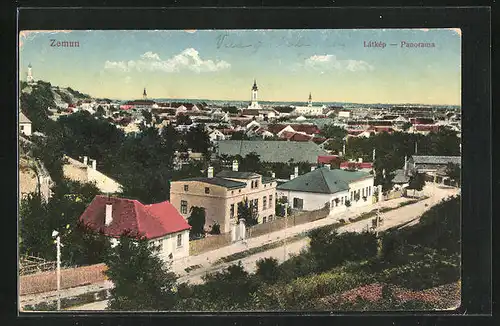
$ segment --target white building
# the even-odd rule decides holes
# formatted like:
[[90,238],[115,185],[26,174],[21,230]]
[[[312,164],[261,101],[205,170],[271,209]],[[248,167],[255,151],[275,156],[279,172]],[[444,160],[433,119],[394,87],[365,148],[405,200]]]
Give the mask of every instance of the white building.
[[209,133],[209,138],[212,143],[213,143],[220,140],[225,140],[226,138],[226,136],[219,130],[215,129]]
[[29,85],[35,84],[36,83],[32,75],[32,66],[30,62],[28,66],[27,76],[26,80]]
[[89,228],[95,231],[101,230],[106,235],[112,238],[112,245],[117,245],[119,236],[125,231],[130,231],[130,237],[135,238],[142,236],[146,238],[150,244],[158,246],[160,250],[159,256],[165,262],[178,260],[189,256],[189,231],[191,227],[173,206],[170,202],[166,201],[159,203],[149,205],[145,205],[136,200],[98,195],[93,200],[80,217],[80,221],[87,225]]
[[307,106],[295,106],[295,110],[291,113],[294,115],[298,115],[315,116],[323,115],[325,107],[327,106],[313,106],[312,103],[312,96],[313,95],[309,94],[308,102]]
[[26,136],[30,136],[32,133],[32,124],[30,120],[21,112],[19,112],[19,129],[20,133],[26,135]]
[[317,210],[323,208],[327,205],[331,211],[338,211],[339,213],[347,210],[346,202],[350,203],[352,207],[371,205],[374,188],[374,177],[368,173],[360,171],[349,171],[337,169],[332,170],[328,165],[299,176],[296,169],[295,175],[291,176],[291,180],[277,187],[277,198],[285,199],[290,205],[292,209],[308,211]]

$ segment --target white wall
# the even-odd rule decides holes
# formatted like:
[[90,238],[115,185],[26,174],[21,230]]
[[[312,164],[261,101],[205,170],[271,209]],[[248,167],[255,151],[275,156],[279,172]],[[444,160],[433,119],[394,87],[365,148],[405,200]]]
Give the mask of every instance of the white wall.
[[32,124],[30,123],[20,123],[19,126],[19,131],[23,134],[27,136],[30,136],[32,133]]
[[288,200],[290,207],[293,208],[293,199],[298,198],[303,199],[303,210],[307,211],[311,211],[320,209],[324,208],[326,203],[330,203],[330,205],[335,198],[340,198],[344,196],[348,196],[348,192],[344,191],[333,194],[323,194],[307,192],[277,190],[277,198],[279,199],[284,196],[286,196]]
[[[158,245],[158,241],[161,241],[162,245],[162,248],[159,254],[161,258],[165,261],[170,261],[169,255],[172,254],[174,260],[180,259],[189,256],[189,230],[185,230],[180,232],[169,234],[161,238],[158,238],[150,241]],[[180,234],[182,238],[182,243],[181,247],[177,247],[177,236]]]
[[[374,178],[372,177],[360,181],[354,182],[349,185],[350,187],[350,192],[354,192],[359,190],[360,194],[360,198],[357,202],[353,200],[352,199],[351,204],[353,207],[357,207],[369,205],[373,204],[371,199],[373,195],[374,189],[375,191],[374,184]],[[366,201],[363,200],[363,196],[364,196],[368,197]],[[349,200],[351,199],[350,194],[349,192]],[[365,190],[368,186],[369,190]],[[363,188],[364,190],[365,188],[364,193],[363,192]]]

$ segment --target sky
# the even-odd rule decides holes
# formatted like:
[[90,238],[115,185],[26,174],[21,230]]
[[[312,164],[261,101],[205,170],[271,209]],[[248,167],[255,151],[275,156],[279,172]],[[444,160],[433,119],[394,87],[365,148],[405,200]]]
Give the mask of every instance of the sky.
[[[307,101],[310,92],[314,102],[384,103],[404,103],[461,105],[461,31],[457,28],[444,29],[255,30],[101,31],[21,31],[19,38],[19,63],[21,80],[26,80],[27,66],[31,63],[33,77],[61,87],[69,87],[96,97],[124,100],[141,98],[145,87],[149,98],[170,98],[250,101],[254,78],[259,86],[259,101]],[[434,44],[434,47],[407,47],[401,42]],[[51,46],[63,41],[79,43],[78,47],[63,47]],[[370,46],[375,42],[385,42],[385,47]]]

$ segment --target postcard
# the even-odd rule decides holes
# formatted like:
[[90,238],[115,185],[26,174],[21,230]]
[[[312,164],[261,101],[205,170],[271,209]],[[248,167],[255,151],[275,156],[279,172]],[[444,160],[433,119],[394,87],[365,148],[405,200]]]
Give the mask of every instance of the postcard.
[[19,311],[167,311],[212,312],[264,311],[279,312],[433,311],[457,309],[461,301],[461,30],[457,28],[417,28],[409,29],[132,30],[22,30],[19,35],[19,99],[18,122],[19,158]]

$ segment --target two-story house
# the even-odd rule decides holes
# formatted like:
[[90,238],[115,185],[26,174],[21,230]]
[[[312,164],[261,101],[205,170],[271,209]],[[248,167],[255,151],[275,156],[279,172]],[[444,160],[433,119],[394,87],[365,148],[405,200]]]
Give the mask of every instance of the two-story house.
[[275,209],[274,205],[276,186],[276,181],[272,178],[266,177],[256,173],[250,172],[239,172],[237,162],[233,162],[233,170],[222,171],[214,176],[212,167],[208,169],[207,177],[200,177],[190,178],[172,182],[170,192],[170,201],[179,212],[187,219],[190,215],[191,208],[195,206],[204,208],[206,213],[206,227],[216,222],[220,225],[221,232],[225,233],[230,231],[231,221],[236,221],[238,217],[238,203],[244,202],[245,198],[257,211],[259,223],[266,223],[274,218]]

